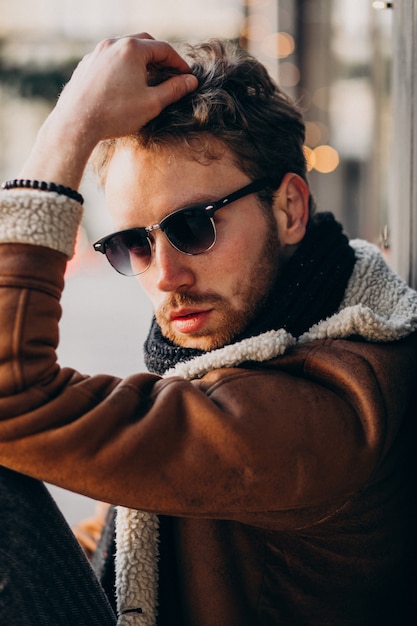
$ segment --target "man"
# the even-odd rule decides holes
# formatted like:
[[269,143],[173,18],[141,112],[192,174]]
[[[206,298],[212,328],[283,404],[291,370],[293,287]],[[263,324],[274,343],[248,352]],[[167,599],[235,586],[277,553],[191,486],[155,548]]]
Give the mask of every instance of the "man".
[[[167,45],[140,34],[104,42],[80,64],[41,131],[19,179],[8,183],[2,195],[1,258],[1,336],[0,463],[11,469],[118,506],[116,525],[116,580],[119,623],[208,626],[407,624],[413,604],[413,573],[415,554],[415,368],[417,364],[417,295],[387,268],[376,248],[364,242],[349,242],[330,213],[315,214],[305,174],[303,150],[304,127],[299,112],[270,80],[264,68],[249,56],[214,41],[188,50],[187,63]],[[118,272],[136,277],[152,301],[156,316],[144,349],[150,374],[137,374],[123,382],[108,376],[87,377],[57,365],[55,358],[60,293],[66,258],[71,255],[81,210],[77,190],[86,164],[94,150],[94,163],[102,179],[116,231],[95,244]],[[74,575],[54,571],[53,582],[47,580],[47,563],[37,568],[46,594],[44,606],[28,581],[39,623],[113,623],[112,613],[90,579],[83,590],[71,588]],[[19,490],[19,509],[14,515],[25,528],[12,545],[27,545],[29,487],[7,471],[4,484]],[[19,615],[15,623],[30,624],[24,592],[18,607],[6,575],[3,582],[3,615]],[[65,618],[48,602],[64,587]],[[66,569],[75,561],[79,577],[89,578],[75,547]],[[75,613],[82,603],[89,607],[88,620]],[[88,602],[91,597],[106,617],[97,617]],[[35,179],[55,183],[42,192]],[[48,528],[59,524],[48,508]],[[62,550],[73,550],[65,536]]]

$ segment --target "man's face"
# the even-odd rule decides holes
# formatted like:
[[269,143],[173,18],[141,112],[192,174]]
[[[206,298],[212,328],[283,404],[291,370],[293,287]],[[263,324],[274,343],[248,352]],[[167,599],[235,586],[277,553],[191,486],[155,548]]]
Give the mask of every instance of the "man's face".
[[[150,299],[163,335],[179,346],[207,350],[223,346],[243,330],[256,313],[269,290],[278,270],[280,247],[274,218],[267,219],[256,196],[252,194],[237,201],[215,213],[217,240],[212,249],[200,255],[188,256],[174,249],[160,229],[152,232],[153,247],[151,266],[137,278]],[[132,147],[122,147],[117,149],[109,167],[105,186],[106,200],[115,223],[116,230],[157,224],[167,215],[175,210],[195,203],[215,201],[248,184],[251,180],[234,165],[230,153],[226,150],[221,158],[202,163],[192,158],[191,153],[183,149],[163,149],[157,153]]]

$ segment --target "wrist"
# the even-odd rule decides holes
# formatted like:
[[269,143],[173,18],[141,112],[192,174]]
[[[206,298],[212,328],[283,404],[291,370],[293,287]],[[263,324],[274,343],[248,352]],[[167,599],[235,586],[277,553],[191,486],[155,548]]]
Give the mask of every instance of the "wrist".
[[63,195],[78,202],[81,206],[84,202],[84,198],[80,193],[73,189],[53,182],[39,181],[36,179],[11,179],[13,180],[8,180],[2,183],[2,188],[6,190],[15,189],[30,189],[34,190],[54,192],[60,195]]
[[75,123],[65,123],[55,117],[53,112],[41,128],[28,158],[20,172],[18,178],[48,181],[78,190],[87,163],[97,141]]
[[64,195],[32,189],[13,189],[0,192],[0,243],[21,243],[48,247],[63,253],[69,258],[73,256],[78,229],[82,216],[82,204]]

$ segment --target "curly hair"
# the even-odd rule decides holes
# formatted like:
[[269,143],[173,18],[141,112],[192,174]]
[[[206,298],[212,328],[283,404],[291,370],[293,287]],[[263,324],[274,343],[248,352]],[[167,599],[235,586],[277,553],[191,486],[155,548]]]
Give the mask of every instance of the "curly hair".
[[[106,170],[118,142],[129,140],[146,149],[153,150],[163,147],[184,144],[205,159],[219,158],[222,147],[226,146],[230,151],[238,168],[253,179],[267,177],[271,182],[271,190],[277,189],[286,172],[293,172],[307,180],[304,150],[305,127],[301,113],[289,97],[271,78],[266,69],[256,58],[234,44],[214,39],[204,43],[193,45],[183,45],[180,51],[191,67],[191,71],[198,79],[199,83],[196,90],[169,106],[131,137],[101,142],[94,158],[94,166],[103,181]],[[173,73],[156,71],[150,75],[150,84],[157,84]]]

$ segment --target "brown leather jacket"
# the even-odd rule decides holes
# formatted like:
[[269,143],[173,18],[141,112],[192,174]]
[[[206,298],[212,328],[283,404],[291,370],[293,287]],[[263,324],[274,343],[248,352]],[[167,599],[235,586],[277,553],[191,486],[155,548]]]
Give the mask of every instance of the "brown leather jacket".
[[99,500],[169,516],[170,558],[161,558],[160,607],[162,623],[198,626],[337,625],[406,624],[414,595],[416,501],[415,497],[417,333],[396,341],[372,343],[361,338],[310,340],[288,348],[282,356],[260,363],[249,361],[238,366],[215,369],[193,380],[140,373],[122,381],[107,375],[88,377],[57,365],[55,349],[58,340],[59,302],[66,260],[64,254],[39,246],[8,243],[0,245],[0,463],[11,468]]

